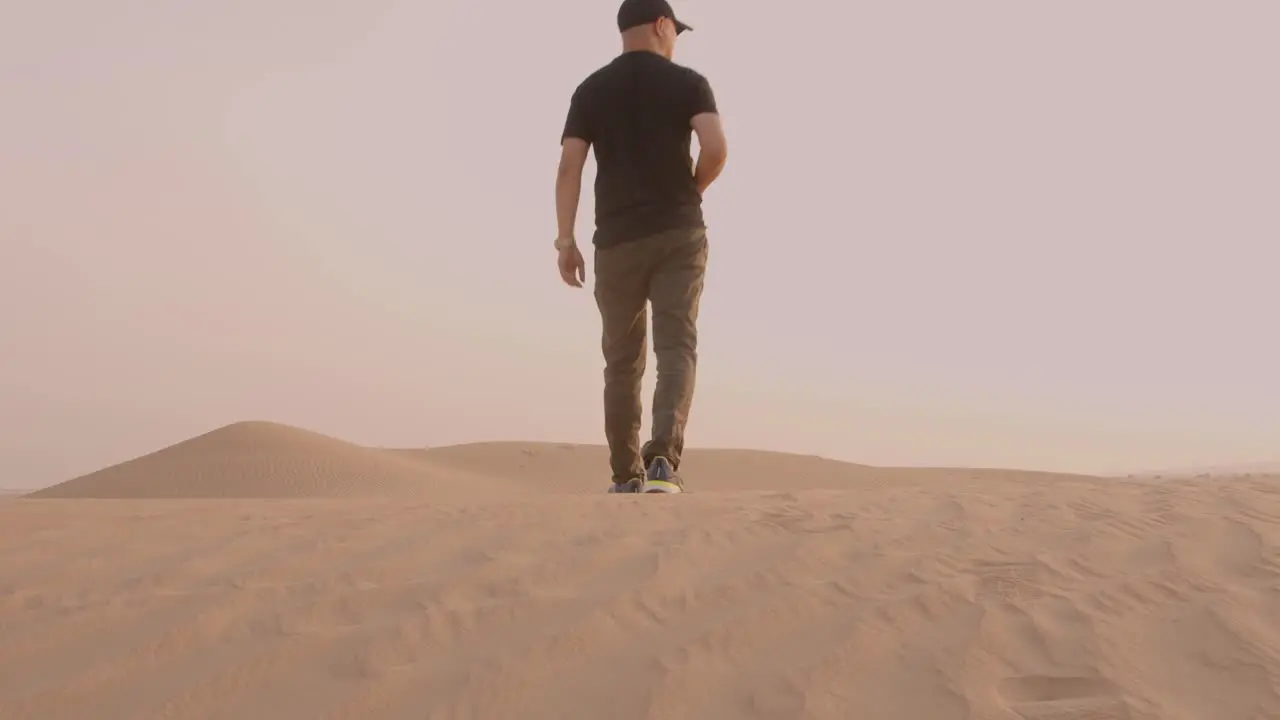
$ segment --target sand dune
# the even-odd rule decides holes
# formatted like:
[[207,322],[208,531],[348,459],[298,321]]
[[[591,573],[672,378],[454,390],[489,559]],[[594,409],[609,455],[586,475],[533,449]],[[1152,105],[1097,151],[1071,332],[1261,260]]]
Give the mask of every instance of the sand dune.
[[[285,718],[873,718],[877,720],[1257,720],[1280,715],[1280,477],[1207,483],[1089,478],[1008,471],[880,469],[775,453],[704,451],[689,454],[696,493],[659,497],[601,495],[602,449],[498,442],[424,450],[374,450],[284,426],[253,423],[232,426],[29,497],[0,503],[0,718]],[[125,499],[65,499],[78,494]]]
[[467,497],[499,492],[504,488],[456,470],[444,473],[425,456],[363,447],[321,434],[279,424],[264,422],[245,422],[227,426],[152,453],[30,494],[30,498],[302,498],[378,496],[402,493],[462,493]]
[[[363,447],[311,431],[268,422],[244,422],[227,426],[135,459],[29,494],[31,498],[262,498],[374,497],[429,492],[442,499],[565,492],[598,494],[608,483],[607,450],[601,446],[537,443],[495,442],[422,449],[386,449]],[[1092,478],[1015,471],[932,468],[879,468],[809,456],[760,451],[691,449],[683,462],[689,473],[696,476],[698,490],[849,489],[888,482],[956,481],[968,478],[1037,477],[1084,481]]]

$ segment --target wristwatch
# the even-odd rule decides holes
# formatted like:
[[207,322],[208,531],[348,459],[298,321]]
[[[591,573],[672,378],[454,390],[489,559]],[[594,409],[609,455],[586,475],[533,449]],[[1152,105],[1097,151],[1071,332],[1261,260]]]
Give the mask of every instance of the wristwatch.
[[572,237],[558,237],[554,243],[555,250],[564,250],[576,245],[576,239]]

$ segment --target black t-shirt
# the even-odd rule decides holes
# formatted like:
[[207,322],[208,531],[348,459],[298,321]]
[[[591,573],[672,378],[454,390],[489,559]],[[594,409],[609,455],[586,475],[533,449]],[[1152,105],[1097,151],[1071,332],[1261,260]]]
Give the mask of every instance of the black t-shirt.
[[605,247],[682,227],[703,228],[702,201],[693,178],[694,162],[691,156],[691,117],[718,110],[709,82],[697,72],[649,51],[625,52],[586,78],[576,89],[572,97],[562,137],[576,137],[592,143],[597,163],[594,245]]

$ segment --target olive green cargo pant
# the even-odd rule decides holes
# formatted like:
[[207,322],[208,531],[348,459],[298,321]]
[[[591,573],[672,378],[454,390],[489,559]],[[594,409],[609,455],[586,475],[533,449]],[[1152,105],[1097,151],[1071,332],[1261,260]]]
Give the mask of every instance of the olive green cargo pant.
[[[697,320],[708,256],[706,229],[677,229],[594,251],[595,294],[602,321],[602,348],[605,362],[604,379],[605,432],[610,451],[613,479],[618,482],[642,475],[650,458],[664,456],[678,469],[684,442],[684,434],[694,391],[697,356]],[[643,409],[641,395],[648,345],[648,305],[652,306],[653,342],[657,365],[657,379],[652,408],[653,417],[651,438],[641,449],[639,437]]]

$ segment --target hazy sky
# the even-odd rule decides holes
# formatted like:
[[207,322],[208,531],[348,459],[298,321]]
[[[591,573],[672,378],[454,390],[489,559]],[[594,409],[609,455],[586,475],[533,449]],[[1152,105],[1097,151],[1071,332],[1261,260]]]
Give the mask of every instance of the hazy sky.
[[[699,385],[689,432],[691,445],[764,447],[883,464],[973,464],[1093,471],[1280,459],[1280,98],[1276,92],[1280,6],[1274,2],[793,1],[787,7],[734,0],[685,0],[676,9],[697,30],[682,37],[676,58],[708,75],[720,103],[731,147],[729,166],[705,201],[712,251],[702,319]],[[578,81],[618,52],[614,1],[529,2],[269,0],[178,1],[0,0],[0,486],[48,485],[242,419],[274,419],[369,444],[416,446],[491,439],[601,442],[599,320],[590,291],[566,288],[555,272],[553,182],[566,101]],[[591,236],[590,163],[578,236]]]

